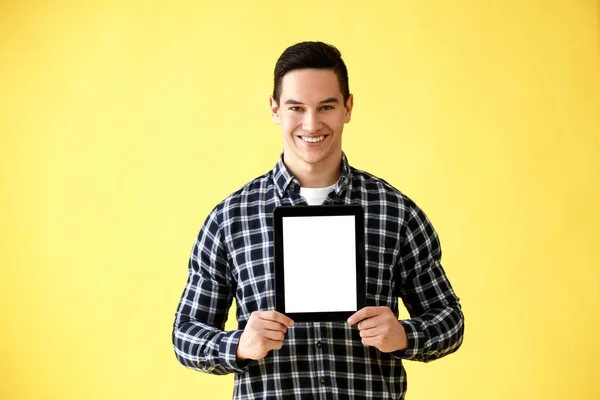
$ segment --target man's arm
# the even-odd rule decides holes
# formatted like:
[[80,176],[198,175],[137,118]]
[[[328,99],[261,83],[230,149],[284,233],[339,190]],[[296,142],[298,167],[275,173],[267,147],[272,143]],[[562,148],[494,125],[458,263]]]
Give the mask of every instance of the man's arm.
[[428,218],[415,204],[408,210],[407,226],[401,248],[398,273],[396,284],[397,293],[402,299],[412,318],[400,321],[407,336],[406,350],[393,352],[396,357],[426,362],[445,356],[457,350],[462,345],[464,329],[464,318],[459,301],[441,265],[441,250],[438,237]]
[[236,362],[236,351],[242,331],[238,330],[225,333],[224,328],[233,297],[233,292],[227,265],[227,258],[219,224],[217,219],[218,215],[216,209],[210,213],[201,229],[190,257],[188,269],[188,280],[175,316],[172,339],[176,356],[180,363],[188,368],[219,375],[243,371],[242,366]]

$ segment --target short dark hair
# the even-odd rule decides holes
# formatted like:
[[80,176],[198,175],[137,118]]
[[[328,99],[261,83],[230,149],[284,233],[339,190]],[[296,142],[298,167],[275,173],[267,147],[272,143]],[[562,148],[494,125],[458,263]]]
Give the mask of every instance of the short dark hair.
[[350,94],[347,69],[340,52],[335,46],[320,42],[312,42],[306,41],[288,47],[282,54],[277,61],[274,72],[274,84],[273,97],[279,104],[282,89],[281,87],[283,78],[287,73],[293,70],[310,68],[323,69],[329,69],[333,70],[337,77],[345,105]]

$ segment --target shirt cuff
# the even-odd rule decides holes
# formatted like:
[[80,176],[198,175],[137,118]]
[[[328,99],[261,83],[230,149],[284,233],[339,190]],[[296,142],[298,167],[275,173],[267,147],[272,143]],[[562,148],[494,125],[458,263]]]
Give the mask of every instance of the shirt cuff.
[[416,358],[418,355],[423,353],[425,341],[425,334],[420,328],[420,323],[412,320],[402,320],[398,321],[403,325],[407,336],[407,349],[396,351],[392,353],[394,357],[401,359],[408,359],[408,360]]
[[219,356],[221,364],[223,365],[232,372],[242,373],[246,370],[250,360],[241,361],[237,361],[236,353],[240,338],[244,330],[236,330],[234,331],[226,332],[222,338],[219,345]]

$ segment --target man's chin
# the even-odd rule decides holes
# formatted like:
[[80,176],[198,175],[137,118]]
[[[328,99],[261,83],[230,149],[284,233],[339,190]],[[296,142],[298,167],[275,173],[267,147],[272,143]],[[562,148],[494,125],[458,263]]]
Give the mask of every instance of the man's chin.
[[305,163],[313,165],[317,164],[321,162],[325,159],[324,154],[321,152],[303,152],[300,156],[300,157]]

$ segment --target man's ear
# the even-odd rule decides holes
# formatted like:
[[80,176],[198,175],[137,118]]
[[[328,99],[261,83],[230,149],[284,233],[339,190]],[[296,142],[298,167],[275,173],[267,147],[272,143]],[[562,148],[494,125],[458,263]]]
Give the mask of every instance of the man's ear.
[[353,96],[354,95],[350,94],[346,102],[345,109],[346,107],[345,122],[346,123],[350,122],[352,109],[353,109]]
[[280,110],[276,100],[275,100],[273,96],[270,96],[269,102],[270,104],[271,113],[273,121],[277,124],[280,124],[280,119],[279,112]]

